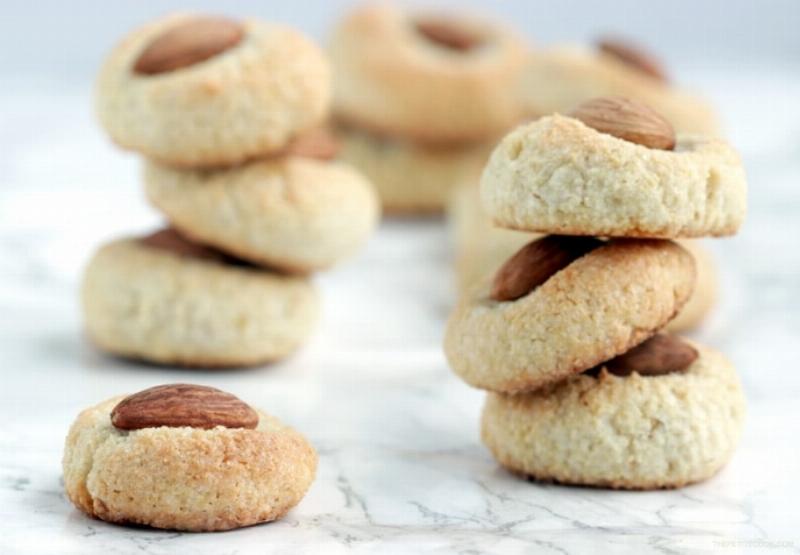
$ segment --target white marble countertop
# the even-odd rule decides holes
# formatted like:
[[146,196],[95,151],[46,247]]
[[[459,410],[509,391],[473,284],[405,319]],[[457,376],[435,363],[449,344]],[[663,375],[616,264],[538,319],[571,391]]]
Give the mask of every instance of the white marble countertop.
[[[160,220],[143,201],[135,157],[115,151],[93,125],[86,92],[9,86],[0,93],[0,377],[0,553],[360,553],[384,552],[537,553],[623,552],[800,551],[800,458],[797,401],[800,396],[800,247],[800,75],[766,71],[696,76],[720,104],[747,165],[751,184],[749,221],[739,237],[713,243],[724,274],[722,305],[697,337],[728,354],[740,370],[750,405],[744,439],[732,463],[711,481],[675,491],[620,492],[527,483],[499,469],[478,440],[478,419],[483,393],[466,387],[448,371],[439,345],[453,293],[446,233],[440,221],[388,222],[359,257],[316,279],[324,294],[324,318],[313,341],[296,357],[287,362],[253,370],[215,373],[154,368],[107,358],[94,351],[81,336],[76,287],[82,266],[97,243],[116,235],[148,229]],[[281,522],[219,534],[185,534],[115,526],[84,517],[64,498],[59,460],[67,428],[80,409],[110,396],[169,381],[193,381],[225,388],[304,431],[320,452],[319,474],[306,499]]]

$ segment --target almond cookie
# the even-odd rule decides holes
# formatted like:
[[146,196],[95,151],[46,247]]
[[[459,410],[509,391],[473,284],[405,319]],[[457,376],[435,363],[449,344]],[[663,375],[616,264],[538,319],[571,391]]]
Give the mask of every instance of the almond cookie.
[[254,20],[238,21],[194,14],[179,14],[160,19],[135,30],[114,49],[102,68],[96,87],[96,108],[100,121],[115,143],[170,165],[198,167],[230,165],[280,150],[295,136],[321,122],[326,115],[330,97],[330,69],[322,51],[299,32],[285,26]]
[[227,530],[278,519],[301,500],[314,480],[317,464],[317,453],[303,436],[274,417],[252,408],[234,396],[214,388],[187,384],[171,384],[151,388],[127,397],[116,397],[81,412],[69,431],[62,461],[65,490],[76,507],[90,516],[110,522],[196,532]]
[[646,106],[624,99],[594,99],[576,109],[574,117],[558,115],[547,116],[517,129],[504,138],[492,155],[480,181],[483,205],[496,225],[515,229],[572,235],[679,238],[730,235],[736,232],[743,221],[746,210],[746,179],[739,157],[727,143],[717,139],[673,135],[668,123]]
[[[455,252],[455,265],[456,281],[459,295],[465,294],[470,288],[492,278],[503,264],[524,245],[541,236],[534,233],[506,229],[494,226],[481,207],[477,186],[456,187],[451,195],[448,205],[447,216]],[[698,240],[679,240],[679,244],[692,254],[695,260],[697,278],[694,290],[689,299],[673,320],[666,324],[664,330],[676,332],[692,330],[700,325],[717,302],[719,281],[716,263],[710,252]]]
[[379,207],[372,187],[360,174],[346,165],[290,156],[271,160],[258,161],[227,169],[211,170],[178,170],[152,162],[145,164],[144,179],[147,196],[153,205],[164,213],[174,226],[190,238],[213,246],[253,263],[296,273],[304,273],[325,268],[353,253],[367,241],[379,218]]
[[592,238],[556,236],[547,236],[525,246],[499,270],[493,282],[476,286],[461,298],[447,325],[444,347],[451,368],[466,382],[475,387],[505,393],[528,391],[562,380],[624,352],[647,339],[674,317],[687,301],[694,287],[695,271],[693,257],[684,249],[671,241],[619,239],[604,243]]
[[384,135],[400,137],[417,142],[449,143],[481,140],[502,133],[522,118],[522,110],[517,98],[517,84],[526,60],[527,46],[513,31],[483,18],[408,13],[397,7],[382,4],[361,7],[349,14],[335,31],[329,48],[334,72],[334,109],[336,116],[345,122]]
[[284,358],[299,347],[310,334],[318,318],[319,302],[315,290],[305,278],[285,276],[257,269],[209,248],[191,243],[172,230],[165,230],[146,237],[117,240],[104,246],[94,255],[85,271],[82,287],[82,303],[86,330],[91,341],[103,350],[113,354],[157,363],[198,367],[233,367],[254,365]]
[[[679,487],[711,477],[729,461],[740,438],[745,414],[745,403],[739,380],[733,367],[722,355],[706,347],[684,344],[682,350],[693,349],[695,358],[680,352],[672,358],[664,352],[646,353],[646,342],[635,356],[621,362],[611,361],[589,373],[579,374],[534,392],[517,395],[488,394],[482,417],[482,439],[499,463],[514,472],[542,480],[554,480],[560,483],[630,489],[650,489]],[[665,372],[653,372],[666,360],[673,365]]]
[[461,145],[432,147],[403,140],[379,136],[347,126],[342,125],[336,130],[342,146],[339,156],[341,160],[353,165],[365,174],[374,186],[386,214],[420,214],[441,212],[446,204],[452,190],[465,182],[474,180],[480,173],[495,143],[480,143]]
[[658,61],[639,48],[614,40],[603,40],[594,51],[585,48],[566,46],[537,51],[531,54],[522,78],[522,101],[529,116],[534,117],[556,113],[566,113],[584,101],[600,96],[624,96],[644,102],[665,116],[679,132],[706,135],[719,135],[719,125],[715,112],[707,101],[694,94],[679,89],[668,82]]

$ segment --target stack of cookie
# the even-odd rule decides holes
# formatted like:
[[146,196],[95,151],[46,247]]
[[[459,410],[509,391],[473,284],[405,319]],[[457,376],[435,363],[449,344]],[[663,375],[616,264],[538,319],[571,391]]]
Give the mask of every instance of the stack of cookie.
[[334,70],[334,114],[342,144],[341,158],[363,171],[375,185],[386,213],[406,215],[441,212],[452,187],[479,172],[497,139],[523,118],[517,90],[528,57],[525,42],[506,26],[476,17],[410,12],[395,6],[380,4],[360,7],[344,18],[333,34],[330,49]]
[[255,20],[240,22],[218,17],[179,15],[158,20],[133,32],[111,53],[100,74],[97,90],[97,109],[101,122],[116,143],[146,156],[144,179],[148,200],[168,218],[170,227],[146,237],[122,239],[102,247],[89,264],[82,287],[86,328],[92,339],[102,350],[159,363],[217,367],[252,365],[285,357],[305,340],[317,319],[318,298],[306,274],[329,267],[362,246],[378,219],[378,202],[368,181],[351,168],[328,160],[336,154],[333,142],[320,128],[330,110],[330,68],[321,50],[294,29]]
[[737,374],[723,356],[709,348],[659,332],[685,305],[696,283],[694,258],[672,239],[735,234],[744,219],[747,181],[737,154],[723,140],[675,135],[671,124],[647,106],[622,98],[597,98],[582,104],[570,116],[550,115],[514,130],[496,147],[481,179],[482,204],[499,227],[549,234],[524,246],[499,269],[493,279],[474,286],[462,299],[448,323],[444,347],[453,370],[469,384],[489,391],[482,418],[482,438],[497,460],[512,471],[535,478],[575,484],[637,489],[677,487],[710,477],[730,459],[738,441],[744,416],[744,401]]

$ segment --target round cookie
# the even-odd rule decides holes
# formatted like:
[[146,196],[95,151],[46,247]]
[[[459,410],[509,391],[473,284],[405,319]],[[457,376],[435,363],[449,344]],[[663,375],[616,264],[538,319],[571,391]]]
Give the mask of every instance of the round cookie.
[[718,298],[719,280],[716,263],[710,251],[697,240],[684,240],[679,243],[691,253],[695,260],[697,277],[694,290],[687,302],[675,318],[668,323],[664,329],[673,332],[685,332],[698,328],[711,311],[716,303]]
[[634,66],[619,56],[600,49],[593,51],[580,47],[563,46],[535,52],[531,54],[522,78],[522,100],[527,114],[532,118],[555,113],[565,113],[589,99],[602,96],[623,96],[639,100],[649,105],[665,116],[680,133],[708,135],[719,135],[719,124],[714,110],[704,99],[675,87]]
[[542,480],[554,480],[560,483],[630,489],[647,489],[679,487],[711,477],[730,459],[739,440],[745,413],[744,397],[735,370],[722,355],[708,348],[696,346],[699,356],[686,370],[659,376],[643,376],[636,373],[621,378],[602,369],[597,376],[580,374],[531,393],[510,396],[493,393],[488,394],[482,417],[482,439],[499,463],[512,471]]
[[650,148],[595,130],[577,119],[556,114],[522,126],[506,136],[494,151],[484,171],[481,182],[481,198],[484,206],[496,225],[515,229],[572,235],[679,238],[730,235],[736,232],[743,221],[746,210],[746,179],[739,157],[729,145],[721,140],[679,136],[674,151]]
[[[493,299],[495,289],[485,282],[474,287],[463,295],[448,322],[444,342],[445,352],[451,368],[469,385],[487,390],[508,393],[529,391],[550,383],[557,382],[620,354],[645,340],[671,320],[687,301],[694,287],[695,269],[692,256],[677,244],[661,240],[618,239],[602,245],[562,267],[531,291],[514,300],[500,301]],[[529,267],[521,268],[526,275],[538,270],[536,261],[530,261]],[[553,235],[537,241],[553,240]]]
[[375,188],[385,213],[392,214],[406,214],[437,213],[442,211],[452,190],[479,174],[495,144],[481,143],[466,145],[432,147],[420,145],[404,140],[378,136],[346,126],[340,126],[337,133],[341,143],[340,159],[356,167],[366,175]]
[[102,68],[96,85],[96,111],[103,126],[118,145],[170,165],[200,167],[230,165],[278,151],[295,136],[321,122],[326,115],[330,98],[330,68],[321,50],[299,32],[285,26],[254,20],[236,21],[193,14],[177,14],[154,21],[132,32],[111,53]]
[[[316,452],[303,436],[274,417],[246,406],[253,418],[245,427],[227,416],[225,425],[200,427],[192,420],[161,425],[157,418],[150,418],[149,426],[137,429],[120,429],[111,420],[123,397],[116,397],[81,412],[71,428],[66,440],[63,461],[64,484],[69,499],[82,511],[93,517],[111,522],[187,531],[221,531],[278,519],[302,499],[315,477],[317,462]],[[199,406],[186,407],[183,400],[174,398],[176,392],[192,388],[202,396],[201,400],[228,407],[242,402],[230,395],[211,388],[174,384],[147,390],[136,395],[150,394],[150,399],[139,405],[136,410],[161,411],[154,401],[173,408],[180,402],[185,415],[208,422],[209,418]]]
[[397,7],[381,4],[361,7],[349,14],[334,31],[329,50],[335,75],[334,86],[334,113],[342,121],[379,134],[394,136],[425,143],[449,143],[482,140],[504,132],[521,118],[522,112],[517,97],[517,84],[526,60],[527,48],[523,41],[511,30],[481,18],[408,13]]
[[379,218],[379,207],[372,187],[359,173],[346,165],[292,156],[258,161],[227,169],[182,171],[152,162],[146,162],[144,173],[146,194],[153,205],[165,214],[172,224],[188,237],[215,247],[257,264],[297,273],[304,273],[325,268],[353,253],[367,241]]
[[105,245],[94,255],[85,271],[81,293],[85,327],[91,341],[103,350],[116,355],[144,360],[156,363],[197,367],[235,367],[255,365],[284,358],[298,348],[309,336],[318,318],[319,300],[313,287],[305,278],[284,276],[250,267],[212,250],[189,243],[172,231],[163,231],[142,239],[121,239]]

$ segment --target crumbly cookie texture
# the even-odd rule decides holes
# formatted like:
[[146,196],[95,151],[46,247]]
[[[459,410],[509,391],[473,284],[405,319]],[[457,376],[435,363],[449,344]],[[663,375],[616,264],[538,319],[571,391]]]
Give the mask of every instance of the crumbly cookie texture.
[[555,114],[520,127],[505,137],[492,154],[481,179],[481,195],[484,206],[497,225],[515,229],[572,235],[679,238],[730,235],[735,233],[744,220],[746,209],[746,177],[738,155],[728,144],[720,140],[681,136],[674,151],[650,149],[597,131],[572,118]]
[[490,282],[479,283],[463,296],[447,324],[444,347],[451,368],[469,385],[487,390],[508,393],[533,390],[585,370],[626,351],[648,338],[675,316],[689,298],[695,284],[695,268],[692,256],[676,243],[660,240],[623,240],[613,241],[588,253],[557,273],[529,294],[515,301],[497,302],[489,298]]
[[557,47],[531,53],[521,81],[522,102],[529,117],[538,117],[555,113],[565,113],[591,98],[607,96],[622,96],[638,100],[648,105],[667,118],[678,132],[711,136],[719,134],[719,124],[715,112],[707,101],[646,74],[608,53],[573,47]]
[[353,253],[365,243],[376,225],[379,217],[378,201],[371,185],[361,174],[346,165],[296,157],[286,157],[273,160],[258,161],[228,169],[183,171],[150,162],[145,164],[144,179],[148,199],[185,235],[254,263],[296,273],[304,273],[329,267]]
[[135,62],[143,50],[162,33],[196,16],[190,14],[179,14],[160,19],[134,31],[115,48],[106,61],[99,75],[96,88],[96,111],[103,126],[117,144],[151,158],[176,166],[208,167],[233,164],[281,150],[295,135],[319,124],[326,115],[330,99],[330,68],[321,50],[299,32],[284,26],[253,20],[244,21],[244,38],[235,46],[204,61],[182,68],[153,75],[143,75],[132,71]]
[[404,214],[437,213],[442,211],[453,189],[468,181],[474,181],[480,173],[495,144],[488,142],[447,147],[435,147],[420,145],[400,139],[392,139],[357,130],[350,127],[341,127],[336,131],[341,143],[340,159],[361,170],[374,186],[385,212],[389,214]]
[[301,500],[314,480],[317,464],[316,452],[303,436],[274,417],[260,412],[256,429],[214,427],[210,429],[183,427],[158,427],[127,431],[118,430],[111,423],[110,412],[123,397],[116,397],[81,412],[68,434],[62,463],[66,493],[75,506],[89,515],[106,521],[188,531],[213,531],[226,530],[278,519]]
[[582,374],[531,393],[511,396],[488,393],[482,417],[482,439],[499,463],[515,472],[542,480],[553,480],[561,483],[629,489],[673,488],[707,479],[719,471],[732,456],[740,437],[745,413],[745,402],[736,371],[722,355],[708,348],[696,346],[701,356],[685,371],[650,378],[635,374],[619,378],[603,371],[597,378]]
[[198,367],[233,367],[254,365],[284,358],[297,349],[309,336],[318,319],[319,301],[313,286],[305,278],[284,276],[256,269],[178,255],[142,244],[138,239],[121,239],[105,245],[94,255],[85,271],[81,291],[85,327],[91,341],[103,350],[116,355],[146,360],[150,362]]
[[440,34],[473,36],[472,44],[443,44],[422,33],[419,25],[432,19],[425,14],[410,14],[397,7],[381,4],[361,7],[349,14],[335,30],[329,50],[336,77],[334,81],[334,111],[338,118],[372,131],[416,141],[442,143],[482,140],[503,132],[521,119],[522,113],[517,97],[517,83],[526,62],[527,50],[525,43],[511,30],[483,19],[450,16],[436,20]]
[[[541,236],[535,233],[506,229],[494,226],[480,205],[478,186],[460,186],[453,190],[447,205],[447,219],[455,254],[455,268],[458,296],[467,293],[471,287],[491,279],[502,265],[524,245]],[[692,254],[695,260],[697,278],[694,290],[689,299],[674,319],[666,324],[665,331],[680,332],[696,329],[704,320],[717,302],[719,282],[715,259],[700,240],[679,240],[679,244]]]

